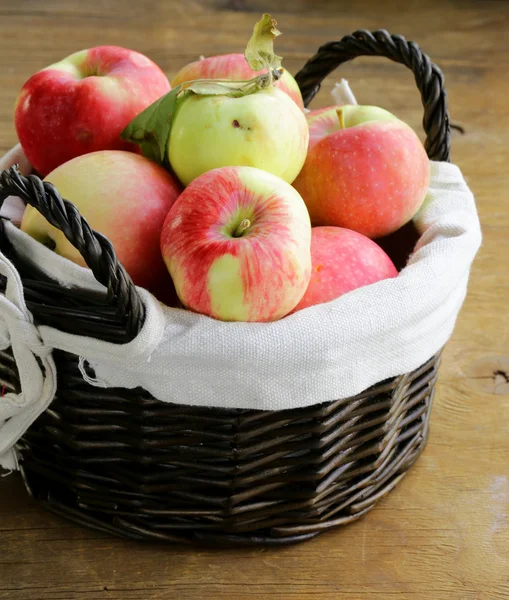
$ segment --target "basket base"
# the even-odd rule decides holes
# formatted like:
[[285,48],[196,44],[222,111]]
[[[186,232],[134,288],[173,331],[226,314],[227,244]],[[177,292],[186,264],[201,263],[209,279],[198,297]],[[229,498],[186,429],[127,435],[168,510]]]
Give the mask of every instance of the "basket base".
[[[38,502],[45,510],[76,524],[121,538],[139,541],[190,545],[231,547],[250,546],[275,546],[297,544],[316,537],[329,529],[350,524],[364,516],[368,512],[401,481],[408,471],[401,474],[390,482],[377,497],[364,509],[350,515],[329,521],[321,522],[319,526],[294,526],[288,528],[296,532],[292,535],[284,535],[281,528],[249,534],[208,533],[196,531],[189,535],[168,534],[147,528],[136,520],[131,521],[126,518],[104,518],[83,508],[73,508],[67,504],[61,502],[52,495],[56,490],[49,491],[47,486],[39,488],[36,495],[28,480],[34,482],[33,475],[37,479],[37,474],[27,474],[27,470],[22,469],[26,489]],[[424,440],[421,449],[416,458],[420,455],[425,445]],[[303,533],[297,533],[301,528]]]
[[[78,357],[57,351],[58,393],[50,408],[32,426],[19,443],[23,478],[30,494],[48,510],[80,524],[125,538],[184,544],[221,545],[279,545],[305,541],[329,529],[358,520],[395,487],[424,450],[428,435],[428,425],[439,361],[439,354],[414,372],[382,383],[350,399],[284,411],[229,410],[164,404],[152,398],[144,390],[96,389],[84,382],[78,369]],[[12,354],[0,351],[0,379],[9,391],[20,387]]]

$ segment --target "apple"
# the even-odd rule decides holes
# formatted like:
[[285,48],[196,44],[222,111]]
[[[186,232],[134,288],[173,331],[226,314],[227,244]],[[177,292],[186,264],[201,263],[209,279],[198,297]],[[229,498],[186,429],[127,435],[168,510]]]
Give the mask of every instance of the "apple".
[[304,203],[298,193],[285,181],[262,170],[251,167],[223,167],[205,173],[193,181],[184,191],[171,209],[164,224],[161,239],[161,251],[182,304],[192,310],[224,321],[274,321],[288,314],[302,298],[309,282],[311,263],[310,247],[311,231],[309,216]]
[[338,126],[338,118],[337,111],[340,106],[329,106],[323,108],[311,110],[306,114],[309,130],[309,138],[308,151],[320,140],[331,133],[337,130]]
[[[173,87],[188,81],[202,79],[215,79],[248,80],[263,72],[251,69],[244,55],[240,53],[229,54],[207,57],[190,63],[182,68],[174,77],[171,82]],[[302,97],[298,84],[290,73],[285,70],[281,78],[275,85],[289,95],[300,108],[304,108]]]
[[311,255],[312,267],[310,281],[306,292],[293,312],[298,311],[310,306],[331,301],[354,289],[371,284],[384,279],[396,277],[398,272],[388,255],[373,241],[360,233],[344,228],[330,226],[312,227],[311,240]]
[[[137,286],[144,287],[166,301],[171,297],[172,284],[160,253],[159,240],[165,218],[180,192],[180,188],[174,177],[164,169],[143,156],[123,151],[100,151],[75,158],[54,170],[45,179],[57,188],[62,197],[73,203],[92,228],[106,236],[113,245],[117,256]],[[55,252],[82,266],[86,266],[84,259],[59,230],[53,227],[35,208],[28,206],[21,221],[21,229],[40,242],[53,248]]]
[[192,95],[185,99],[177,110],[172,127],[168,147],[168,159],[175,173],[183,184],[187,185],[198,176],[212,169],[227,166],[252,166],[276,175],[290,183],[296,178],[306,159],[309,135],[305,115],[289,96],[276,87],[272,86],[241,97],[232,97],[224,95]]
[[189,81],[177,86],[138,115],[122,132],[123,139],[139,144],[142,154],[157,162],[169,166],[185,186],[207,171],[226,166],[251,166],[271,173],[290,183],[296,178],[306,158],[309,136],[308,126],[304,113],[290,97],[277,86],[285,72],[281,65],[282,58],[273,52],[273,41],[280,33],[276,28],[276,21],[266,12],[255,26],[244,55],[248,68],[261,73],[247,80],[217,79],[208,78]]
[[[309,129],[309,150],[316,143],[328,135],[337,131],[340,125],[339,120],[338,109],[345,107],[337,105],[312,110],[306,113],[306,117]],[[355,113],[350,115],[349,127],[362,123],[361,119],[367,115],[368,120],[377,120],[381,121],[388,120],[398,120],[395,116],[382,108],[370,106],[357,106]],[[348,107],[342,111],[343,117],[349,109],[353,105],[348,105]]]
[[170,90],[168,79],[156,64],[140,53],[116,46],[101,46],[75,53],[33,75],[24,85],[18,97],[15,109],[15,124],[19,140],[31,164],[43,176],[74,157],[99,150],[127,150],[139,152],[138,146],[120,139],[120,133],[133,118],[155,101]]
[[308,207],[313,225],[329,225],[350,228],[371,238],[386,236],[395,231],[410,221],[423,203],[429,185],[430,169],[429,159],[416,133],[406,124],[387,111],[377,107],[347,105],[332,108],[309,116],[310,137],[311,141],[305,163],[294,184]]

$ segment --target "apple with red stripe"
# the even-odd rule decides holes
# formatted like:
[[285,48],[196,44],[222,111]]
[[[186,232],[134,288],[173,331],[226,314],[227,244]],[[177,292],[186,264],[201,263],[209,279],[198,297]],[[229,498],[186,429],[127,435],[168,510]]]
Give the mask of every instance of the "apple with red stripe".
[[[241,80],[247,80],[261,74],[263,70],[253,70],[249,65],[244,55],[240,53],[233,53],[224,55],[212,56],[195,61],[183,67],[174,77],[170,82],[173,87],[188,81],[202,79],[216,79]],[[281,78],[275,85],[284,92],[296,103],[299,108],[303,109],[304,107],[302,96],[298,84],[290,73],[286,69]]]
[[387,111],[378,107],[349,105],[313,112],[307,115],[310,132],[310,142],[305,164],[293,184],[306,202],[313,225],[329,225],[349,228],[372,238],[385,236],[397,230],[411,220],[422,204],[428,189],[430,173],[429,159],[417,135],[409,126]]
[[305,294],[293,312],[301,310],[310,306],[331,301],[346,293],[381,280],[398,276],[398,272],[389,256],[375,242],[363,235],[348,229],[330,226],[312,227],[311,244],[311,253],[312,267],[310,281]]
[[277,177],[262,170],[250,167],[223,167],[208,172],[195,179],[184,191],[172,207],[164,224],[161,239],[161,251],[182,304],[192,310],[221,320],[232,321],[274,321],[288,314],[302,298],[309,283],[311,263],[310,245],[311,231],[309,216],[302,198],[289,184]]
[[168,79],[158,66],[145,56],[129,49],[112,46],[101,46],[75,53],[33,75],[24,85],[17,100],[15,111],[15,125],[19,140],[31,164],[43,176],[74,157],[100,150],[126,150],[139,152],[138,146],[121,139],[120,134],[130,121],[151,104],[170,90]]

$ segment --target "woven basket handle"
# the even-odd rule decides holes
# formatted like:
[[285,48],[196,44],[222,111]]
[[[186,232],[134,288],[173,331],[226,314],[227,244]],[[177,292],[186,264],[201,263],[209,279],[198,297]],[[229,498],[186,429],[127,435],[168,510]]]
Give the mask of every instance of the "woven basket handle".
[[17,196],[38,210],[50,224],[62,231],[67,239],[80,253],[98,281],[107,288],[107,302],[114,307],[118,316],[125,319],[127,339],[133,339],[142,326],[144,317],[144,306],[131,279],[117,259],[112,245],[106,237],[92,229],[73,204],[61,197],[57,189],[50,183],[44,182],[34,174],[24,178],[16,167],[0,172],[0,207],[8,196]]
[[417,86],[420,92],[424,109],[423,127],[426,135],[425,149],[430,159],[440,161],[450,161],[450,126],[447,105],[447,95],[444,85],[444,78],[440,69],[421,51],[416,43],[407,41],[402,36],[389,34],[386,30],[373,31],[360,30],[344,37],[340,41],[325,43],[295,76],[302,93],[305,106],[309,104],[319,90],[322,81],[341,64],[360,56],[382,56],[407,66],[413,72]]

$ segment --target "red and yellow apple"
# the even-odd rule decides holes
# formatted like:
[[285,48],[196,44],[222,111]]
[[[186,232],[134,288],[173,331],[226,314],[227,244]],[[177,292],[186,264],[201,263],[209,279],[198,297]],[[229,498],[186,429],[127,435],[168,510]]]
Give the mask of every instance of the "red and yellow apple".
[[340,106],[329,106],[327,107],[312,110],[306,113],[306,117],[309,129],[309,140],[308,151],[319,141],[331,133],[338,130],[338,118],[337,111]]
[[273,321],[286,315],[295,307],[304,294],[309,282],[311,263],[310,247],[311,231],[309,216],[303,201],[295,189],[281,179],[262,170],[250,167],[224,167],[207,172],[196,179],[186,188],[170,211],[164,224],[161,240],[161,251],[183,305],[192,310],[224,321]]
[[330,226],[312,227],[311,242],[311,253],[312,267],[310,281],[305,294],[293,312],[303,309],[310,306],[331,301],[357,288],[371,284],[384,279],[395,277],[399,273],[389,257],[375,242],[363,235],[348,229]]
[[140,53],[114,46],[101,46],[73,54],[33,75],[24,85],[17,100],[15,111],[15,124],[19,140],[31,164],[43,176],[74,157],[99,150],[127,150],[139,152],[138,146],[122,140],[120,134],[130,121],[148,106],[170,90],[168,79],[156,64]]
[[346,105],[341,107],[332,107],[309,116],[310,140],[309,150],[305,163],[294,184],[308,207],[313,225],[331,225],[352,229],[371,238],[385,236],[395,231],[412,219],[424,200],[429,185],[430,169],[429,159],[416,133],[406,124],[387,111],[377,107]]
[[[45,180],[53,184],[58,190],[62,197],[73,203],[92,228],[106,236],[113,245],[117,256],[133,280],[135,284],[145,288],[168,301],[171,297],[172,283],[160,253],[159,240],[165,218],[180,193],[180,188],[174,177],[161,167],[142,156],[124,151],[100,151],[78,157],[62,165],[47,176]],[[40,242],[54,249],[56,253],[82,266],[86,266],[83,258],[59,230],[53,227],[35,208],[28,206],[21,222],[21,229]]]
[[[250,80],[264,71],[255,71],[249,65],[244,55],[240,53],[229,54],[207,57],[190,63],[181,69],[174,77],[171,82],[173,87],[188,81],[202,79]],[[304,107],[300,90],[294,78],[289,72],[285,70],[281,78],[275,85],[290,96],[301,109]]]
[[306,158],[309,134],[305,115],[289,97],[277,87],[272,87],[239,97],[231,97],[224,95],[192,95],[185,99],[175,115],[168,145],[168,158],[173,170],[183,184],[187,185],[198,176],[212,169],[228,166],[249,166],[261,169],[278,176],[290,183],[296,178]]

